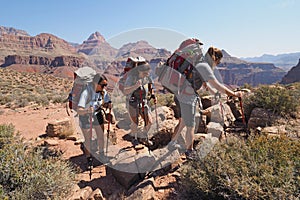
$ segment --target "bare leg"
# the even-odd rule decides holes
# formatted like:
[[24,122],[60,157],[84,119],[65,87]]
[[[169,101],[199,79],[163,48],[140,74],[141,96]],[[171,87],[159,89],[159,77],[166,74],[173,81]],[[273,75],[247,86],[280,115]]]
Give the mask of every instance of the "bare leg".
[[178,138],[183,129],[185,125],[184,120],[181,118],[179,118],[178,124],[176,126],[174,130],[174,134],[172,136],[171,140],[174,141],[178,140]]
[[86,157],[90,157],[91,156],[90,151],[91,153],[91,142],[92,134],[90,130],[91,129],[82,129],[85,141],[84,144],[85,149],[84,152],[86,156]]
[[99,147],[99,152],[104,152],[104,130],[103,132],[104,128],[104,125],[99,126],[99,125],[95,126],[94,126],[96,133],[97,137],[98,149]]
[[151,115],[151,113],[147,111],[149,110],[145,108],[145,110],[146,114],[143,113],[142,116],[144,120],[145,125],[144,129],[145,128],[144,130],[147,132],[148,132],[150,128],[153,123]]
[[186,147],[188,150],[192,150],[193,148],[194,137],[194,133],[195,127],[187,127],[186,136]]
[[131,125],[130,126],[132,135],[133,133],[136,140],[137,139],[138,125],[138,117],[136,116],[130,116],[131,120]]

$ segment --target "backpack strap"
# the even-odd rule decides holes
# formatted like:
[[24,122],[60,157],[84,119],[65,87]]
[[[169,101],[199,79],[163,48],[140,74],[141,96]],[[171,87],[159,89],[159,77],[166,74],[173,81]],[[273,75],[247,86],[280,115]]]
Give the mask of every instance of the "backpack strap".
[[86,87],[88,93],[87,98],[88,96],[87,101],[87,103],[86,101],[87,105],[90,104],[91,100],[92,102],[93,95],[93,91],[94,93],[92,83],[89,84],[91,85],[87,84]]
[[202,114],[203,107],[201,102],[201,98],[197,92],[195,91],[196,96],[199,108],[199,113]]

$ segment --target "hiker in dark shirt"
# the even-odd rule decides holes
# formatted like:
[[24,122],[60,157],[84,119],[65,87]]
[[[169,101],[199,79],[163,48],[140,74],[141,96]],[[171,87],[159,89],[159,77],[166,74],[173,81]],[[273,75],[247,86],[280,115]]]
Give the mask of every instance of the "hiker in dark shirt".
[[[153,88],[152,86],[153,82],[150,76],[150,71],[151,67],[146,61],[144,62],[139,62],[136,67],[132,69],[128,72],[128,76],[125,82],[124,87],[124,93],[126,96],[126,106],[128,110],[131,121],[131,134],[134,136],[133,145],[139,145],[138,136],[138,128],[139,116],[141,116],[144,121],[144,131],[146,135],[150,128],[152,123],[151,112],[149,108],[148,101],[148,96],[156,101]],[[151,145],[148,139],[148,145]]]

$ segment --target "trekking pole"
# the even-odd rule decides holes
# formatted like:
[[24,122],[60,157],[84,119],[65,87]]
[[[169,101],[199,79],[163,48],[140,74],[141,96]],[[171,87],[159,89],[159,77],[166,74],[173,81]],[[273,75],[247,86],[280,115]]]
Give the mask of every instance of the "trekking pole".
[[242,98],[240,97],[238,97],[241,111],[243,124],[246,126],[245,116],[244,113],[243,109]]
[[155,110],[156,119],[157,129],[157,134],[159,132],[159,128],[158,119],[157,106],[156,98],[155,100],[154,98]]
[[[90,125],[89,136],[90,143],[88,151],[91,151],[88,153],[91,153],[92,145],[92,114],[91,112],[89,117],[90,121]],[[90,156],[88,159],[88,163],[89,175],[91,181],[92,173],[92,169],[93,165],[92,160],[93,162],[91,155]]]
[[242,99],[241,97],[238,97],[240,105],[241,112],[242,116],[242,120],[244,125],[244,128],[246,132],[246,137],[247,139],[250,134],[250,131],[247,126],[247,123],[246,122],[243,108]]
[[106,151],[106,157],[108,153],[108,145],[110,130],[110,124],[112,119],[110,118],[112,118],[111,114],[111,110],[113,109],[109,108],[109,114],[108,123],[107,136]]
[[[140,85],[140,99],[142,103],[142,110],[144,122],[144,127],[148,126],[147,125],[146,118],[145,108],[144,101],[142,96],[143,92],[142,88],[143,89],[142,85],[141,87]],[[149,143],[148,130],[146,130],[147,131],[146,133],[146,137],[147,143],[149,146]],[[150,155],[150,149],[148,146],[149,153]]]

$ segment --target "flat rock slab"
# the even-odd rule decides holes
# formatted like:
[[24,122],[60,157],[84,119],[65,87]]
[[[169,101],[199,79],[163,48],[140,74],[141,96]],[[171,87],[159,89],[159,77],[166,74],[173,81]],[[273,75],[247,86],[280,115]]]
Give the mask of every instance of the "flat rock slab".
[[178,150],[171,150],[166,147],[161,149],[153,150],[155,151],[149,151],[146,147],[139,151],[132,150],[121,152],[113,159],[111,161],[108,167],[110,167],[113,175],[119,183],[128,189],[134,184],[139,181],[143,179],[147,173],[155,171],[166,167],[177,161],[180,156]]

